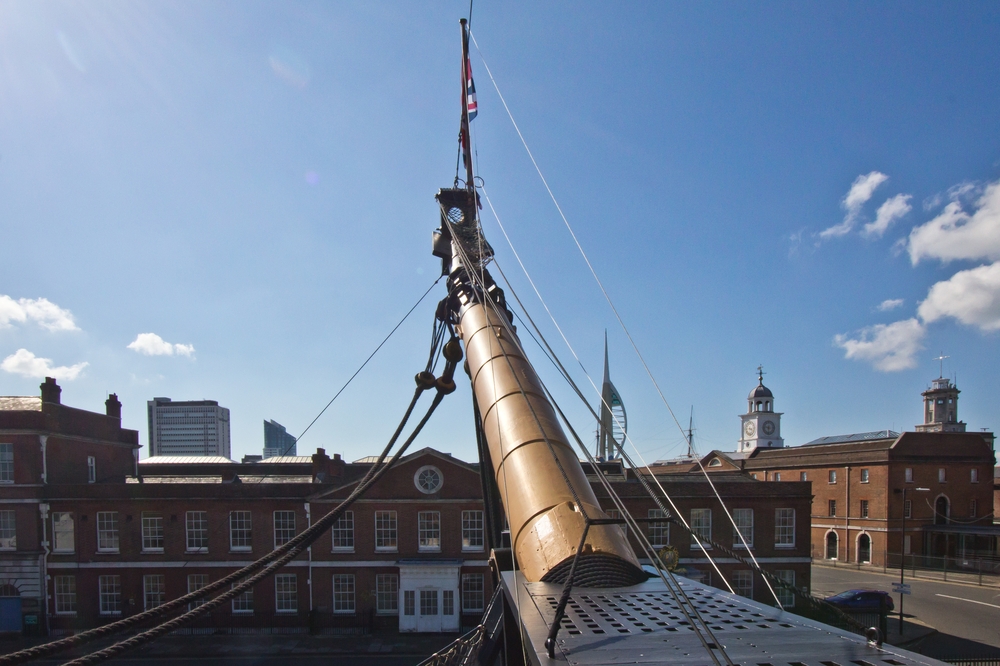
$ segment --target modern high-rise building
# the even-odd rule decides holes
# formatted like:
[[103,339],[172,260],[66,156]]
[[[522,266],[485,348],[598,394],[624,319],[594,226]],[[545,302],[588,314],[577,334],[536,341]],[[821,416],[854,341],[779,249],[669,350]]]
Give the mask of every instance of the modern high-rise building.
[[296,438],[287,432],[284,426],[272,420],[268,421],[264,421],[264,446],[263,455],[264,459],[283,456],[293,456],[297,455],[296,442]]
[[149,435],[149,456],[216,456],[231,458],[230,429],[230,412],[228,408],[220,407],[217,401],[207,400],[174,402],[169,398],[157,397],[147,403]]

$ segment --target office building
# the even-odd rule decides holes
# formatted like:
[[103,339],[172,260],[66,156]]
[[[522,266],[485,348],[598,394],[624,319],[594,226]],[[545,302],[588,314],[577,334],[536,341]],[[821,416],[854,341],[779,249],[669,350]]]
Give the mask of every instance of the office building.
[[230,431],[230,414],[228,408],[220,407],[218,402],[210,400],[173,402],[170,398],[157,397],[147,402],[149,437],[149,456],[212,456],[231,457]]
[[288,456],[296,456],[296,438],[287,432],[284,426],[272,420],[268,421],[264,421],[264,442],[263,459],[275,457]]

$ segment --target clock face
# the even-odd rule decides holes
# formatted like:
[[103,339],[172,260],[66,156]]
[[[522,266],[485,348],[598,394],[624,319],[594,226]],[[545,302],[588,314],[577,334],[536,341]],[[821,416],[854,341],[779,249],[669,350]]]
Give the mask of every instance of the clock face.
[[773,422],[769,421],[765,421],[762,425],[762,432],[766,435],[772,435],[775,430],[775,426]]
[[744,432],[746,437],[752,437],[755,433],[756,429],[755,424],[751,421],[747,421],[744,426]]

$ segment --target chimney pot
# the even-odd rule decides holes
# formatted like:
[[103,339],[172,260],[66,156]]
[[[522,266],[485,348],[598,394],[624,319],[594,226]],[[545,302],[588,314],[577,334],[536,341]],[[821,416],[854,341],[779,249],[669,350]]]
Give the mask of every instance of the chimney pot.
[[106,406],[106,415],[113,418],[121,419],[121,414],[122,404],[118,399],[118,394],[112,393],[105,402]]
[[61,389],[54,378],[50,377],[45,377],[45,381],[40,385],[42,402],[47,403],[60,404],[60,399]]

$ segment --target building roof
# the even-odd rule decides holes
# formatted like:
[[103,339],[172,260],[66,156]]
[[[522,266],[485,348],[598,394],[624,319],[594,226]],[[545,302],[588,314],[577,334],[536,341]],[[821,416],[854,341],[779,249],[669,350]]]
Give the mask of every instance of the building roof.
[[806,446],[845,443],[898,438],[900,433],[888,429],[884,430],[867,432],[833,436],[821,437],[801,445]]
[[758,398],[773,398],[773,394],[768,388],[763,385],[761,380],[761,383],[750,392],[747,398],[751,400]]
[[0,411],[41,411],[42,407],[42,401],[40,397],[20,396],[0,396]]
[[274,457],[265,458],[256,462],[256,464],[270,464],[275,463],[279,464],[284,463],[295,463],[299,464],[312,462],[312,456],[272,456]]
[[223,456],[153,456],[139,460],[139,465],[162,464],[236,464],[236,462]]

